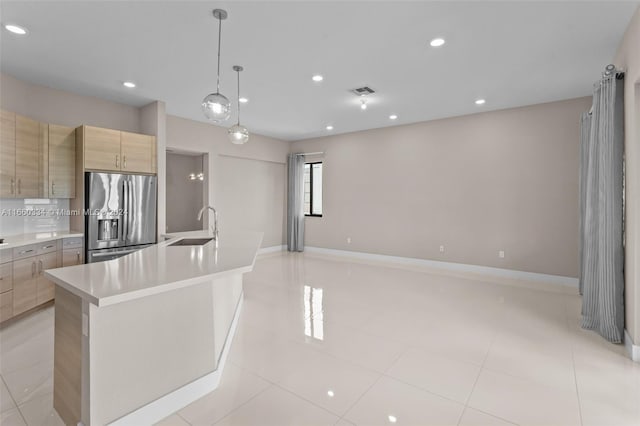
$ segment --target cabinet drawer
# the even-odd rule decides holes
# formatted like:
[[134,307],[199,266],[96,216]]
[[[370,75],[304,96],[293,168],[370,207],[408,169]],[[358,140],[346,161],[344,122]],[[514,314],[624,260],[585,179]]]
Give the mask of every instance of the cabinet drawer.
[[8,291],[0,294],[0,322],[7,320],[13,316],[13,291]]
[[13,251],[13,259],[16,260],[31,257],[37,255],[39,246],[39,244],[32,244],[14,248]]
[[44,254],[54,252],[57,250],[57,241],[53,240],[49,241],[38,244],[38,254]]
[[62,239],[62,248],[63,250],[76,248],[82,248],[84,239],[83,237],[69,237],[71,238],[66,238]]
[[3,293],[12,289],[13,287],[13,267],[12,263],[8,263],[0,265],[0,293]]
[[10,248],[0,249],[0,264],[12,261],[13,259],[13,250]]

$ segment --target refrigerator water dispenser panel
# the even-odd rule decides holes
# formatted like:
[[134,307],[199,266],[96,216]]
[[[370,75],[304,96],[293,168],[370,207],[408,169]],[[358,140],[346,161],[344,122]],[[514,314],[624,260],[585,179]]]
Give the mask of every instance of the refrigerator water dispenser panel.
[[114,240],[118,240],[118,227],[119,219],[98,219],[98,240],[103,241]]

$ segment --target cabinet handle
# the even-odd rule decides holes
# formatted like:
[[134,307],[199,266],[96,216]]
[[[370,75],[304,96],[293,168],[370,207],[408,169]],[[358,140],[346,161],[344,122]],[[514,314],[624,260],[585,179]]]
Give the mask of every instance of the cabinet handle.
[[43,250],[46,249],[55,247],[55,245],[46,245],[48,246],[43,246],[42,248]]
[[116,155],[115,166],[117,169],[119,166],[119,155]]
[[123,168],[126,168],[126,157],[127,156],[123,155]]
[[41,275],[43,271],[43,264],[42,260],[39,260],[39,265],[38,269],[39,275]]
[[11,180],[11,194],[15,194],[15,180],[13,177]]
[[52,195],[55,195],[55,183],[56,182],[52,181],[52,187],[51,185],[52,191]]
[[19,194],[21,194],[21,179],[18,179],[17,183],[18,193]]
[[77,255],[77,262],[80,263],[80,253],[78,250]]
[[35,261],[33,262],[32,263],[32,277],[34,277],[36,272],[36,265]]
[[30,250],[24,250],[19,252],[18,254],[20,255],[32,252],[35,250],[32,249],[28,249]]

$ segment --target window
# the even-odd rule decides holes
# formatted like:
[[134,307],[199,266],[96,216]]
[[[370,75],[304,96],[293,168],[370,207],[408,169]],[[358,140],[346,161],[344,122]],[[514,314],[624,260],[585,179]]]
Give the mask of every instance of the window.
[[313,163],[306,163],[304,167],[304,212],[305,216],[322,216],[322,162],[315,162]]

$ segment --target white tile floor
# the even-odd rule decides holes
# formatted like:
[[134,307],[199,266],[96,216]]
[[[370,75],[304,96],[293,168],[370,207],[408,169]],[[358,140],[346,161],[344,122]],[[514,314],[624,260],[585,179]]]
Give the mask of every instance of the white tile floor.
[[[640,364],[631,363],[621,346],[608,344],[593,333],[579,329],[580,297],[567,290],[549,291],[455,276],[297,254],[276,254],[258,259],[254,272],[245,277],[245,304],[220,388],[159,423],[166,425],[426,425],[640,425]],[[52,407],[53,308],[45,309],[0,330],[0,423],[4,426],[62,424]]]

